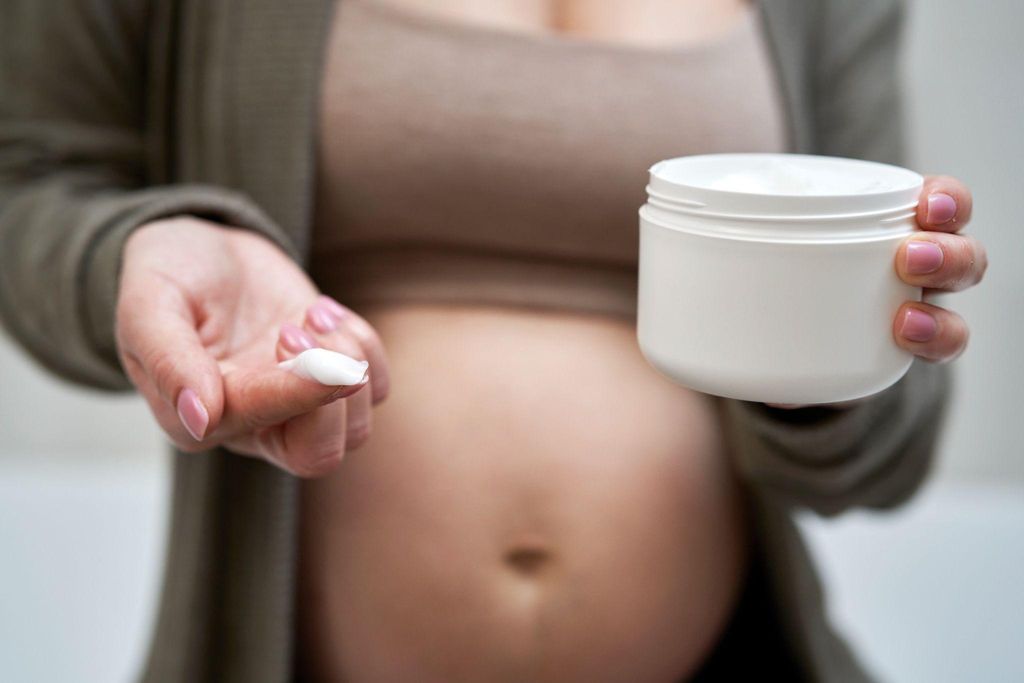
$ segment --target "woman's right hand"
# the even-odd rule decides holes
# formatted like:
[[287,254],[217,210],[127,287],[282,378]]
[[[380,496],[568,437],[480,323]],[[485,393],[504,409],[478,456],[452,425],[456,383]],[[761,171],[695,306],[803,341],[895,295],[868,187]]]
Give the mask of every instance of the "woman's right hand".
[[[263,236],[189,217],[158,220],[139,228],[128,238],[124,250],[116,318],[118,350],[123,367],[148,403],[159,424],[179,449],[193,453],[220,445],[238,453],[262,457],[298,476],[320,476],[337,466],[347,449],[355,448],[370,435],[371,405],[385,398],[388,386],[387,363],[379,336],[365,320],[347,308],[320,294],[305,273],[284,253]],[[328,387],[277,368],[277,363],[315,345],[370,362],[368,382],[346,387]]]

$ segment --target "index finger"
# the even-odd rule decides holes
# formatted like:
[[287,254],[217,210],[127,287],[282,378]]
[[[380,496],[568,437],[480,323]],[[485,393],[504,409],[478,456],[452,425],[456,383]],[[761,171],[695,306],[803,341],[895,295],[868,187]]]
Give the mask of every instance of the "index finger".
[[308,413],[320,407],[356,393],[368,383],[368,376],[364,374],[362,381],[355,384],[327,384],[300,376],[274,365],[258,368],[237,368],[224,373],[224,412],[221,428],[217,430],[216,437],[224,439],[258,429],[279,424],[291,418]]
[[950,176],[927,176],[925,180],[917,210],[917,223],[922,230],[927,230],[957,233],[970,221],[973,205],[971,192],[964,183]]

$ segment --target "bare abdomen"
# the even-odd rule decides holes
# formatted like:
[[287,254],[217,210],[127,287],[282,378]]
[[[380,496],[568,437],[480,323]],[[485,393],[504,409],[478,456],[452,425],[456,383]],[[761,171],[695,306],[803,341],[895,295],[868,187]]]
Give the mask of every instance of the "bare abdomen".
[[731,476],[710,400],[659,377],[640,356],[631,324],[600,317],[487,308],[413,306],[360,310],[381,334],[391,362],[392,395],[374,411],[373,436],[328,478],[303,484],[299,649],[307,669],[316,680],[376,681],[672,681],[694,670],[716,640],[738,595],[746,554],[739,492]]

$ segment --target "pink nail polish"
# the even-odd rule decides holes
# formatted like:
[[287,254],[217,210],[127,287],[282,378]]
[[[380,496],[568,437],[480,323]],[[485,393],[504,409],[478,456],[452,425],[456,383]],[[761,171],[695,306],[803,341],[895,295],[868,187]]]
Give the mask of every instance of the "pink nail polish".
[[176,405],[177,414],[188,432],[197,441],[201,441],[205,435],[206,430],[209,424],[209,415],[200,398],[192,389],[186,388],[179,393]]
[[307,311],[307,319],[311,327],[318,333],[329,333],[337,330],[337,321],[328,311],[325,307],[320,304],[316,304]]
[[348,311],[339,303],[332,298],[324,295],[321,295],[318,299],[318,304],[323,306],[335,317],[341,320],[348,316]]
[[934,226],[943,225],[953,219],[956,214],[957,206],[955,199],[950,195],[943,193],[935,193],[928,196],[927,205],[926,219],[929,224]]
[[943,250],[935,243],[923,240],[914,240],[907,243],[906,252],[906,269],[908,273],[915,275],[922,275],[937,271],[942,265],[944,258]]
[[283,347],[290,352],[298,354],[305,350],[311,349],[316,347],[316,343],[313,337],[304,330],[294,325],[286,324],[281,326],[280,337],[280,341]]
[[901,330],[901,335],[910,341],[919,342],[926,342],[932,339],[936,334],[938,330],[937,323],[933,316],[918,309],[914,308],[909,308],[905,313]]

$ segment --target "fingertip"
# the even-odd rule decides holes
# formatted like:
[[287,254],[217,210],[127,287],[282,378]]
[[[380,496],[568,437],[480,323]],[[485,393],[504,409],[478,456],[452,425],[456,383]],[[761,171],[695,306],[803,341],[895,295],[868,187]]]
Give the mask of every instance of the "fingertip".
[[372,403],[375,405],[383,401],[388,397],[390,390],[390,382],[386,375],[382,374],[378,377],[375,377],[371,386],[372,398]]
[[958,207],[956,199],[952,196],[944,192],[933,192],[926,198],[925,215],[926,223],[930,226],[940,226],[948,223],[956,217]]
[[[181,417],[182,402],[196,406],[201,406],[205,414],[205,422],[199,440],[207,437],[215,431],[220,424],[224,410],[224,399],[223,380],[219,365],[211,358],[199,371],[186,380],[186,384],[179,391],[175,399],[175,407]],[[193,429],[188,430],[194,436]]]
[[179,392],[175,402],[176,411],[180,421],[192,438],[198,442],[203,440],[209,430],[210,420],[209,412],[204,402],[194,389],[186,387]]
[[343,461],[343,456],[339,455],[324,458],[308,464],[296,464],[291,466],[291,473],[295,476],[302,479],[316,479],[324,477],[332,473],[340,466]]
[[903,311],[899,324],[899,335],[905,340],[916,343],[924,343],[932,340],[938,334],[938,322],[932,314],[916,307],[909,306]]
[[278,360],[282,361],[299,354],[306,350],[312,349],[317,347],[317,343],[313,336],[298,326],[290,324],[283,324],[280,329],[276,351]]
[[969,338],[969,328],[961,316],[953,311],[924,302],[906,302],[898,311],[894,324],[894,335],[900,347],[927,361],[943,363],[953,360],[963,353]]
[[326,405],[341,399],[350,397],[356,394],[369,384],[369,376],[367,373],[360,382],[352,385],[344,385],[332,388],[335,389],[329,393],[325,398],[322,405]]
[[307,309],[305,320],[305,326],[317,334],[329,334],[337,330],[339,321],[324,303],[319,301]]
[[971,218],[973,203],[971,192],[960,180],[947,176],[935,176],[927,179],[922,194],[922,199],[919,203],[917,214],[918,224],[925,229],[936,229],[946,232],[956,232],[966,225]]
[[349,310],[333,298],[325,295],[320,295],[316,301],[320,305],[340,321],[351,316],[350,315]]

